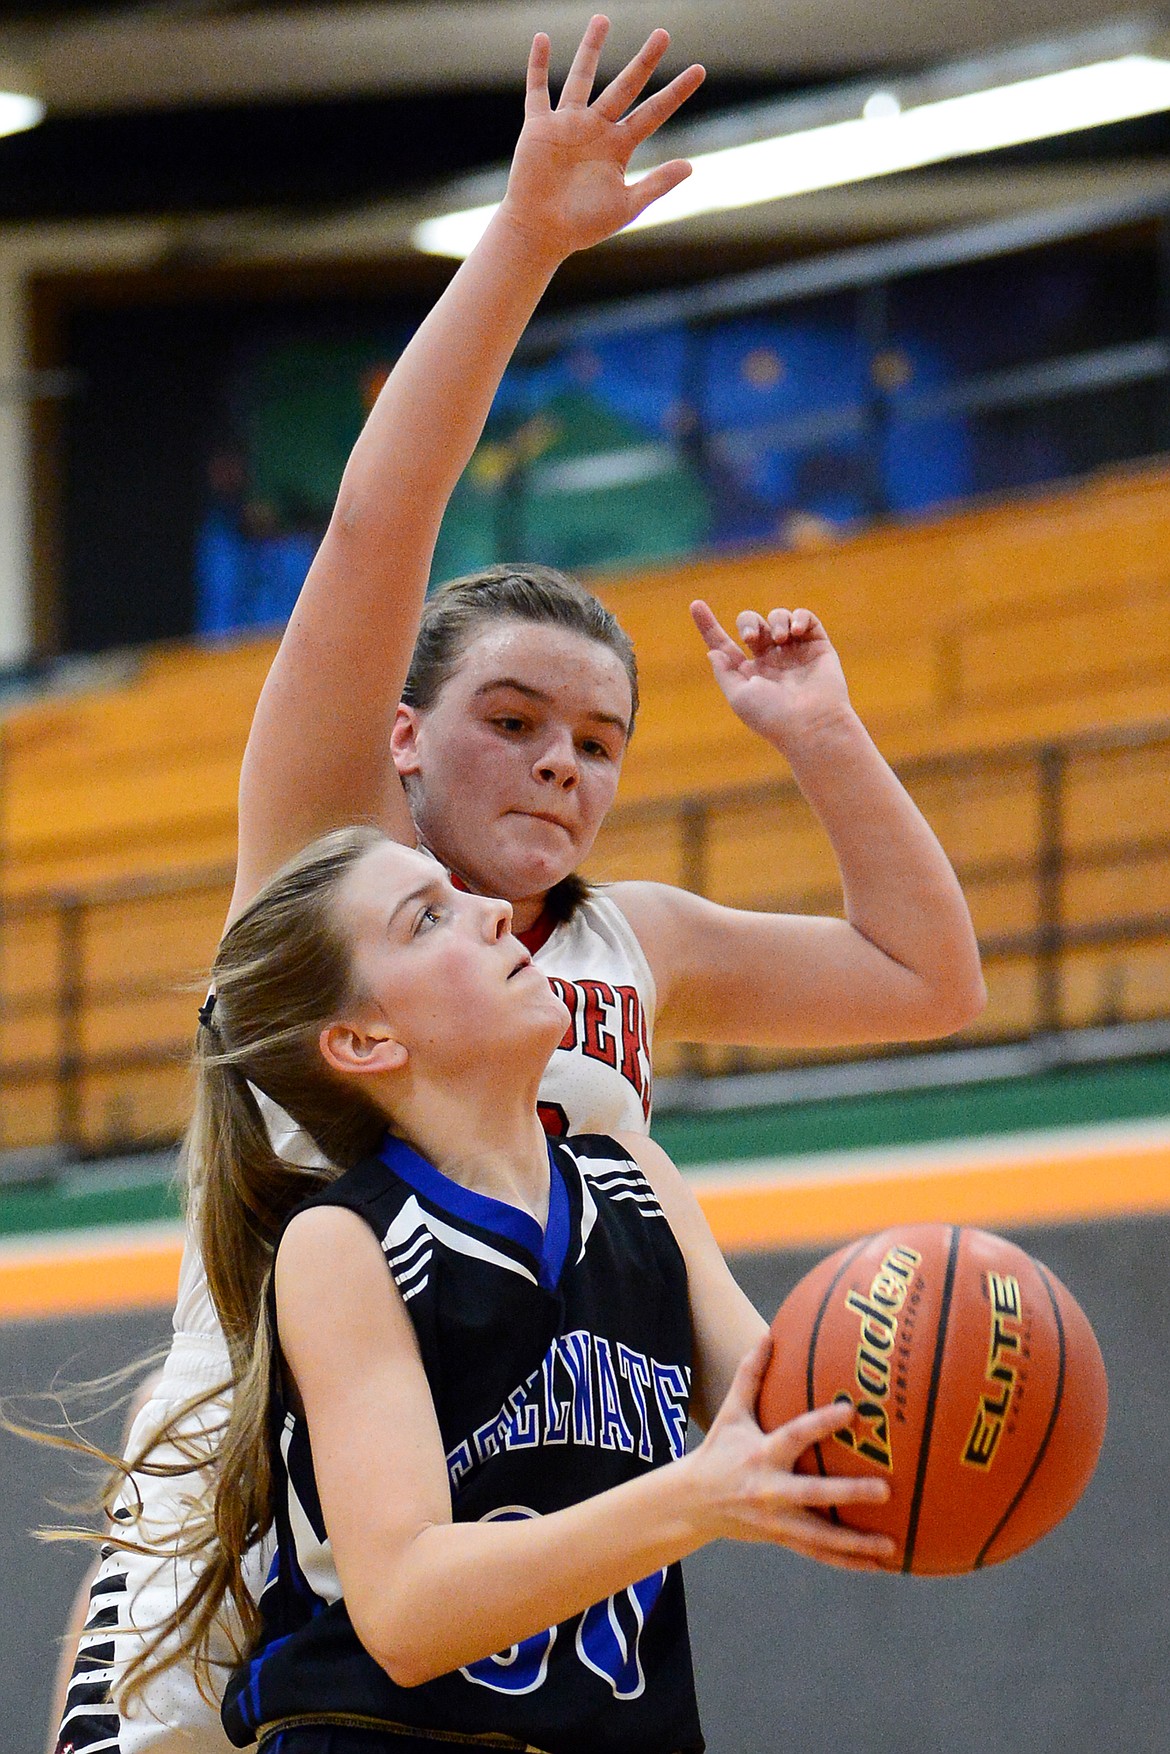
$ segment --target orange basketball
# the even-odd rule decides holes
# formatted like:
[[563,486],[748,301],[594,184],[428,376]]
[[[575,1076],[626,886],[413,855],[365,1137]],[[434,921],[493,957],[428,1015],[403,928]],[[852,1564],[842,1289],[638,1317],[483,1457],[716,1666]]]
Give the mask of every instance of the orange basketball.
[[803,1472],[878,1476],[892,1486],[888,1503],[829,1513],[852,1527],[891,1535],[899,1549],[888,1569],[923,1574],[962,1573],[1006,1560],[1048,1533],[1076,1503],[1093,1472],[1105,1433],[1108,1382],[1095,1334],[1080,1307],[1050,1271],[1011,1242],[978,1230],[925,1223],[890,1230],[840,1249],[806,1274],[781,1307],[773,1323],[774,1351],[759,1399],[759,1418],[766,1431],[833,1399],[850,1399],[857,1410],[852,1425],[805,1452],[796,1466]]

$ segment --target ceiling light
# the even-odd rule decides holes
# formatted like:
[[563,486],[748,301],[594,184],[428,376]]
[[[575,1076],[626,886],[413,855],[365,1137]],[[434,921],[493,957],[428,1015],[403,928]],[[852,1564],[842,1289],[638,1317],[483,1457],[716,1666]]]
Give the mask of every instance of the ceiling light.
[[24,72],[5,61],[0,61],[0,137],[31,128],[41,121],[45,112],[43,103],[32,93],[28,79]]
[[900,114],[902,109],[901,102],[893,92],[882,90],[874,92],[865,102],[862,112],[863,118],[867,120],[876,120]]
[[[874,92],[854,117],[692,156],[692,175],[630,224],[627,231],[671,223],[696,215],[773,201],[1170,110],[1170,60],[1144,53],[1133,53],[904,107],[893,92]],[[468,255],[496,209],[495,203],[427,220],[412,234],[418,249],[457,258]]]

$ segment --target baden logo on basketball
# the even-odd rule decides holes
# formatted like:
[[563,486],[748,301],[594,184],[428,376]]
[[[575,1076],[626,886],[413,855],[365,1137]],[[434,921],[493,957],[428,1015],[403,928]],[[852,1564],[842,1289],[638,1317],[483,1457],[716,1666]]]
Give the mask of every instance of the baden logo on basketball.
[[865,1422],[866,1430],[843,1429],[833,1434],[836,1442],[892,1472],[893,1464],[888,1406],[899,1317],[921,1255],[912,1249],[898,1244],[887,1251],[866,1295],[850,1289],[845,1299],[845,1307],[862,1318],[855,1362],[855,1376],[859,1397],[843,1392],[834,1399],[853,1401],[858,1419]]
[[989,1470],[994,1458],[1018,1384],[1023,1340],[1023,1306],[1019,1283],[1015,1277],[989,1272],[986,1277],[990,1318],[990,1332],[987,1379],[990,1386],[981,1394],[975,1416],[961,1459],[964,1465]]

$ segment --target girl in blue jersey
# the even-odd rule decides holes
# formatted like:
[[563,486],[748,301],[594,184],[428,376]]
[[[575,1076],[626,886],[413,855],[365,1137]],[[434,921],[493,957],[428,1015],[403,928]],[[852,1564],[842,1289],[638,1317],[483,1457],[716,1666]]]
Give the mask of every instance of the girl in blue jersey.
[[[235,1390],[226,1429],[212,1442],[213,1511],[190,1522],[182,1544],[199,1577],[182,1610],[183,1644],[163,1657],[198,1655],[228,1596],[251,1641],[224,1700],[230,1738],[285,1754],[422,1754],[439,1740],[577,1754],[659,1754],[700,1748],[678,1561],[713,1538],[780,1542],[803,1553],[860,1565],[890,1557],[891,1543],[834,1524],[815,1512],[883,1499],[884,1483],[795,1475],[796,1455],[849,1420],[850,1407],[826,1407],[765,1436],[753,1411],[769,1347],[764,1323],[732,1278],[693,1198],[663,1152],[643,1136],[547,1139],[536,1112],[541,1073],[566,1026],[566,1008],[511,930],[511,906],[456,890],[433,860],[365,828],[331,834],[286,866],[234,921],[220,946],[199,1034],[192,1158],[203,1167],[193,1192],[209,1280],[231,1355]],[[282,1105],[340,1171],[297,1170],[274,1153],[255,1092]],[[278,1555],[258,1616],[240,1570],[245,1552],[276,1520]],[[685,1455],[687,1414],[708,1430],[702,1445]]]

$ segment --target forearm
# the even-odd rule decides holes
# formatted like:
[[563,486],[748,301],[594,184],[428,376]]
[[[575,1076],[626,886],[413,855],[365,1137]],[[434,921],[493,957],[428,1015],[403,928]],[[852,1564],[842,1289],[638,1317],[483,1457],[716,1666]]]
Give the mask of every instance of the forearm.
[[407,839],[411,826],[385,743],[413,648],[442,513],[477,441],[508,359],[555,266],[505,217],[498,216],[401,356],[369,417],[345,471],[332,521],[302,590],[259,700],[241,773],[239,869],[236,904],[246,900],[278,864],[326,829],[369,818]]
[[502,208],[412,338],[393,369],[369,417],[343,475],[330,532],[340,540],[385,529],[399,544],[410,527],[432,542],[448,498],[475,448],[506,366],[558,264],[557,256],[543,249]]
[[685,1458],[549,1516],[521,1520],[436,1524],[421,1530],[395,1565],[393,1589],[384,1591],[385,1567],[371,1554],[364,1593],[373,1608],[363,1616],[346,1590],[356,1628],[373,1655],[401,1685],[416,1685],[499,1651],[559,1623],[692,1552],[717,1530],[706,1527],[693,1481],[693,1458]]
[[877,749],[857,715],[848,707],[824,715],[815,727],[784,750],[801,790],[829,837],[840,869],[847,921],[869,942],[923,983],[925,1001],[937,1009],[943,1028],[952,1009],[957,1028],[979,1010],[983,991],[978,949],[966,901],[947,855],[916,805]]

